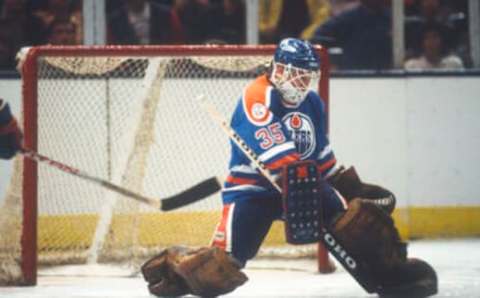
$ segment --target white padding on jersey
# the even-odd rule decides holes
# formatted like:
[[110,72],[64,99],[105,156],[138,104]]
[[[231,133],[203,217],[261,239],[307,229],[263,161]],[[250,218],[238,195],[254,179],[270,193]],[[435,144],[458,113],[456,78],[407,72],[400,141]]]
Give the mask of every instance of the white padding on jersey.
[[292,150],[290,149],[295,149],[295,145],[293,141],[290,141],[273,147],[267,151],[262,154],[258,157],[260,161],[265,162],[275,156],[285,151]]
[[332,152],[332,148],[331,148],[330,144],[324,147],[324,148],[319,154],[317,159],[322,159],[326,156]]
[[339,170],[339,167],[337,163],[335,163],[335,165],[325,173],[324,177],[325,179],[328,178],[334,174]]
[[245,165],[239,165],[232,167],[230,170],[230,172],[234,172],[250,174],[256,174],[258,173],[257,170],[253,167]]
[[243,185],[239,185],[226,188],[225,188],[221,191],[225,193],[227,192],[238,191],[244,191],[248,190],[249,191],[253,191],[258,192],[265,191],[266,189],[265,187],[249,184],[241,184]]

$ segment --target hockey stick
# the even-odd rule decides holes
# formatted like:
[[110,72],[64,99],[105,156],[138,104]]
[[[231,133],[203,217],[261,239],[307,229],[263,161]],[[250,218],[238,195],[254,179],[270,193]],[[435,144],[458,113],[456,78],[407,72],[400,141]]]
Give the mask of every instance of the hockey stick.
[[229,137],[242,151],[257,167],[260,172],[270,181],[277,191],[282,193],[282,189],[276,182],[275,178],[266,167],[263,162],[260,161],[258,157],[255,153],[235,131],[226,121],[220,113],[216,109],[212,104],[206,101],[204,95],[200,95],[197,99],[202,105],[212,118],[216,120],[224,131]]
[[[356,260],[350,253],[345,250],[342,245],[326,226],[321,226],[321,239],[329,251],[337,260],[368,293],[378,292],[381,290],[378,284],[372,276],[368,269],[360,260]],[[227,122],[211,103],[207,102],[204,95],[200,95],[197,99],[213,119],[217,121],[228,136],[242,151],[258,169],[280,193],[282,193],[282,189],[275,178],[264,164],[260,161],[258,157],[243,139],[235,131]]]
[[80,178],[89,181],[130,198],[158,209],[165,211],[173,210],[200,200],[219,191],[221,187],[216,177],[212,177],[205,180],[175,195],[158,200],[144,196],[129,190],[103,179],[91,175],[85,172],[50,158],[30,149],[23,148],[19,151],[22,155],[34,161],[43,163]]

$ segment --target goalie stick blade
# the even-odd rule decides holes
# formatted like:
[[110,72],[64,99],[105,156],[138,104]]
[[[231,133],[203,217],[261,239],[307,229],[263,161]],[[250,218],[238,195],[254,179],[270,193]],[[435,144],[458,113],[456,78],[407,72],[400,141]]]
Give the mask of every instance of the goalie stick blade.
[[369,269],[362,260],[358,259],[352,256],[349,252],[344,249],[342,244],[338,241],[334,234],[329,231],[330,230],[322,226],[322,240],[324,244],[327,249],[344,268],[360,285],[363,289],[369,293],[379,293],[381,288],[371,273]]
[[213,194],[220,190],[221,186],[216,177],[212,177],[178,194],[161,200],[161,211],[168,211],[193,203]]

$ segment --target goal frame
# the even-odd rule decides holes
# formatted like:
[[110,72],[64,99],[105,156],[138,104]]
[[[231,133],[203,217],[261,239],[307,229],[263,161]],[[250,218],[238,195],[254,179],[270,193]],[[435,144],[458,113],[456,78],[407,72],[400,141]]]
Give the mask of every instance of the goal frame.
[[[30,48],[21,67],[22,81],[23,124],[24,136],[24,146],[37,152],[38,136],[37,118],[38,106],[37,61],[39,57],[48,56],[54,57],[69,56],[130,56],[135,57],[172,56],[231,56],[254,55],[273,55],[277,45],[262,45],[258,46],[248,45],[166,45],[164,46],[42,46]],[[37,219],[38,215],[37,196],[37,184],[38,178],[37,163],[24,157],[23,171],[24,175],[22,192],[23,208],[22,212],[23,220],[21,235],[21,269],[23,276],[22,285],[36,285],[37,279]],[[327,112],[329,109],[329,90],[330,66],[327,49],[318,45],[315,47],[321,58],[321,75],[318,85],[318,91],[325,103]],[[328,261],[328,256],[323,252],[318,255],[319,269],[322,263]]]

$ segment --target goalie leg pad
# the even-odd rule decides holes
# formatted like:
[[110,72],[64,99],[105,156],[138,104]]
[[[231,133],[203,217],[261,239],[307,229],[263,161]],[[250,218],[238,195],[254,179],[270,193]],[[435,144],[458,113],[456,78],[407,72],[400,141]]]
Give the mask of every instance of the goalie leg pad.
[[394,270],[390,276],[389,275],[390,282],[385,284],[380,294],[380,297],[385,298],[408,297],[425,297],[435,295],[438,291],[438,279],[435,270],[426,262],[419,259],[411,258]]
[[142,275],[147,282],[150,293],[159,296],[181,296],[190,293],[190,290],[183,277],[182,277],[175,272],[175,265],[192,249],[176,246],[178,247],[172,247],[164,250],[159,254],[147,261],[141,268]]
[[338,219],[334,225],[333,232],[349,253],[366,262],[370,268],[373,274],[381,280],[386,272],[402,263],[406,262],[406,245],[400,239],[399,234],[390,216],[383,211],[370,201],[359,199],[354,199],[349,205],[347,212]]
[[246,275],[240,271],[241,264],[223,250],[215,247],[209,248],[201,248],[193,252],[186,258],[179,263],[175,270],[180,275],[184,278],[190,289],[192,294],[204,297],[212,297],[228,293],[245,283],[248,279]]
[[358,262],[363,262],[379,285],[378,292],[381,297],[424,297],[435,294],[437,290],[437,276],[434,269],[427,263],[418,259],[407,259],[406,245],[400,239],[399,234],[390,216],[369,200],[355,199],[350,204],[346,213],[336,221],[333,231],[337,238],[344,246],[346,251],[355,257]]
[[188,294],[192,294],[205,297],[213,297],[230,292],[247,281],[248,279],[244,273],[240,271],[241,264],[231,257],[221,249],[215,247],[207,248],[194,249],[176,246],[164,250],[158,255],[149,260],[142,266],[141,271],[145,279],[148,283],[149,292],[158,296],[180,296]]

